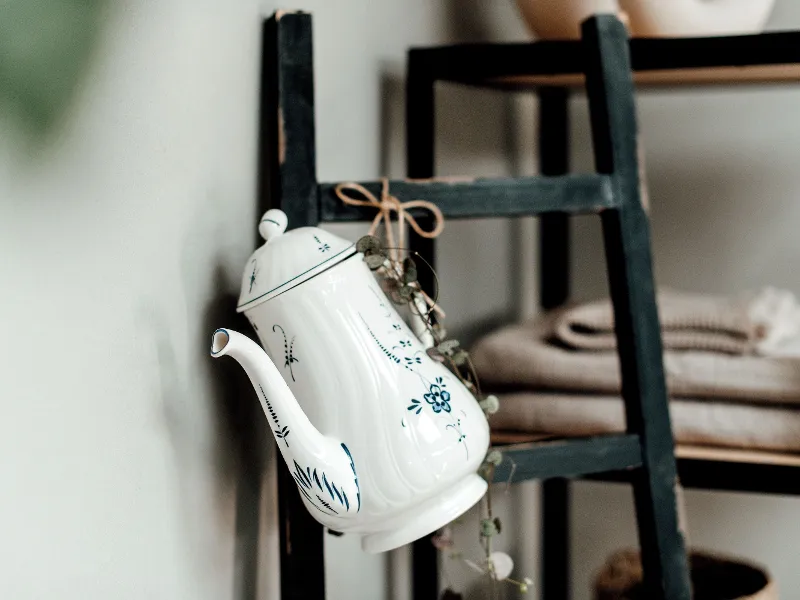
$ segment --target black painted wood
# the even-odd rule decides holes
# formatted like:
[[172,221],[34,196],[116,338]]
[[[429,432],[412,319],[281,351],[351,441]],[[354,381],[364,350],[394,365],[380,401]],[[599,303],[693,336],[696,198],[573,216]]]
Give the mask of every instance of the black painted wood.
[[[642,531],[642,538],[643,544],[647,543],[647,548],[644,549],[645,561],[647,566],[648,578],[648,584],[651,588],[650,591],[655,593],[654,598],[668,598],[672,600],[680,598],[684,598],[683,592],[689,589],[680,587],[688,580],[682,582],[678,581],[676,586],[676,579],[680,579],[681,573],[686,576],[685,558],[682,547],[678,548],[679,557],[683,562],[683,566],[677,565],[674,562],[664,567],[660,559],[665,558],[669,559],[668,553],[672,548],[669,543],[663,543],[671,541],[664,535],[669,533],[669,523],[663,524],[660,519],[666,515],[662,514],[672,512],[672,518],[676,523],[675,516],[674,490],[668,488],[673,494],[672,498],[672,503],[667,503],[666,508],[653,506],[645,507],[640,506],[638,513],[640,525],[644,527],[650,527],[647,531]],[[569,454],[565,455],[560,455],[556,452],[556,459],[546,457],[546,452],[543,454],[538,446],[536,449],[530,449],[526,452],[522,450],[520,456],[524,456],[526,461],[531,461],[530,463],[526,462],[526,466],[533,477],[558,477],[563,471],[569,476],[573,475],[569,469],[573,468],[577,469],[571,461]],[[465,53],[460,51],[464,48],[460,48],[459,51],[462,55],[459,60],[463,60],[463,62],[456,64],[437,64],[435,60],[424,60],[434,58],[429,54],[416,53],[412,50],[410,63],[414,64],[425,65],[419,67],[420,71],[425,73],[425,78],[431,88],[428,105],[428,109],[433,112],[433,95],[431,82],[442,75],[443,69],[451,69],[451,73],[460,69],[468,69],[474,73],[473,67],[475,67],[476,62],[468,57],[465,60],[465,54],[468,55],[471,49],[467,48]],[[648,456],[648,461],[645,469],[639,469],[634,472],[639,474],[636,478],[636,489],[639,490],[637,497],[640,505],[646,504],[646,500],[650,500],[654,502],[659,499],[655,495],[664,491],[657,485],[653,485],[652,471],[650,468],[654,463],[654,455],[660,460],[661,456],[655,453]],[[557,590],[559,594],[552,597],[566,597],[568,592],[567,588],[568,582],[568,578],[566,574],[568,553],[568,546],[566,541],[562,539],[562,547],[564,551],[562,554],[563,561],[558,565],[562,572],[559,577],[551,587]],[[562,506],[556,509],[561,517],[561,532],[567,532],[566,514],[565,512],[568,508],[565,503],[568,497],[568,489],[564,483],[556,483],[551,488],[554,498],[558,500],[563,500]],[[531,57],[520,59],[528,62],[528,66],[538,72],[543,67],[547,73],[547,69],[552,67],[552,61],[555,54],[552,47],[548,48],[551,44],[545,43],[535,45],[538,49],[534,51],[547,54],[549,56],[545,57],[551,63],[534,61],[531,67]],[[611,78],[602,79],[603,85],[601,89],[603,94],[614,94],[614,103],[618,100],[617,93],[630,96],[623,99],[623,105],[626,101],[632,105],[632,84],[627,87],[631,88],[627,90],[625,86],[615,88],[607,89],[605,83],[618,83],[615,79]],[[612,191],[615,198],[618,193],[620,198],[624,197],[619,193],[624,189],[621,185],[624,181],[627,174],[624,170],[616,173],[613,168],[600,171],[605,173],[614,175],[614,185]],[[629,383],[628,388],[632,389],[638,393],[634,393],[629,390],[626,396],[630,404],[638,402],[641,398],[637,384],[642,382],[637,378],[633,378],[628,374]],[[594,472],[605,468],[601,461],[598,462],[595,458],[586,458],[585,473]],[[637,258],[631,253],[626,254],[624,251],[619,254],[622,260],[622,265],[617,264],[610,260],[609,265],[609,269],[618,269],[625,266],[628,259]],[[640,365],[628,366],[628,370],[633,372],[637,377],[643,372],[647,374],[650,367]],[[600,147],[603,141],[603,130],[599,128],[595,135],[596,141],[595,148]],[[642,460],[642,447],[639,442],[639,438],[634,436],[635,447],[640,461]],[[594,113],[598,113],[608,112],[607,108],[609,104],[605,103],[594,108]],[[610,243],[616,243],[625,251],[625,246],[622,239],[622,228],[620,228],[619,235],[619,239],[614,240]],[[429,132],[430,136],[430,160],[432,163],[433,157],[433,145],[432,132]],[[427,172],[421,171],[414,176],[430,176],[433,172],[432,166]],[[629,309],[638,302],[641,303],[641,298],[638,299],[634,298],[629,303],[625,305]],[[649,357],[632,353],[628,358],[635,360]],[[615,443],[610,446],[618,449],[623,452],[624,444]],[[649,244],[645,249],[647,253],[644,255],[649,267]],[[627,293],[631,290],[617,286],[617,292]],[[585,66],[583,56],[577,64],[581,70]],[[633,408],[629,411],[641,413],[645,412],[640,408]],[[590,91],[590,102],[598,99],[597,94],[594,94],[594,99]],[[563,284],[563,290],[562,294],[566,296],[568,286]],[[631,334],[641,334],[643,331],[631,329]],[[624,50],[627,51],[627,39],[623,38],[623,44]],[[608,146],[610,146],[611,135],[609,131],[607,136]],[[662,398],[664,411],[666,411],[666,398]],[[562,230],[566,229],[563,218],[560,224]],[[634,461],[626,461],[632,463],[627,466],[632,467],[638,464]],[[637,194],[631,198],[638,203],[639,199]],[[656,362],[660,370],[660,353]],[[592,443],[584,440],[576,443],[581,444]],[[614,209],[606,212],[619,213],[619,210]],[[553,470],[549,472],[545,472],[546,465]],[[636,158],[634,153],[633,166],[636,167]],[[669,422],[667,419],[666,424],[668,434],[669,432]],[[635,120],[628,123],[635,128]],[[649,446],[645,445],[648,450],[652,450],[653,444]],[[602,158],[598,156],[598,165],[602,162]],[[560,246],[562,250],[566,247],[566,242]],[[673,460],[673,468],[674,466],[674,458],[670,453],[669,458]],[[619,134],[620,130],[615,128],[615,134]],[[473,59],[480,59],[480,56],[472,56]],[[605,75],[601,70],[594,73],[600,72],[600,76]],[[633,138],[633,146],[635,149],[635,135]],[[652,276],[652,272],[641,274]],[[651,280],[650,287],[652,293],[653,284]],[[413,147],[409,141],[409,151]],[[541,465],[535,461],[542,459]],[[613,460],[611,460],[610,468],[613,468]],[[650,241],[645,238],[644,240],[648,245]],[[409,123],[413,115],[409,114]],[[432,128],[432,116],[429,122]],[[414,160],[409,154],[409,161]],[[553,210],[558,210],[559,207],[553,207]],[[607,122],[605,126],[607,130],[609,126]],[[551,300],[555,304],[559,300]],[[671,436],[667,436],[670,442],[671,444]],[[599,44],[595,50],[600,50]],[[555,508],[551,503],[550,509]],[[630,72],[626,74],[630,79]],[[628,442],[630,445],[630,438],[627,438]],[[598,63],[603,64],[598,58]],[[606,100],[605,95],[601,100]],[[632,318],[629,313],[627,318]],[[554,60],[558,63],[558,57]],[[412,105],[411,100],[408,105]],[[656,337],[659,335],[657,330]],[[504,475],[501,471],[500,476]],[[563,64],[560,70],[563,70]],[[480,71],[480,65],[477,70]],[[619,312],[621,308],[617,307]],[[635,179],[633,183],[637,183]],[[639,347],[631,345],[631,347]],[[677,528],[675,532],[677,535]],[[446,78],[449,76],[441,77]]]
[[649,224],[640,199],[637,157],[637,126],[627,33],[623,25],[612,16],[597,16],[583,24],[588,95],[597,172],[613,174],[615,195],[621,200],[621,207],[603,212],[602,219],[619,354],[622,370],[622,396],[625,401],[628,431],[641,437],[643,466],[633,483],[647,596],[654,599],[689,600],[691,595],[683,536],[678,528],[676,495],[677,475],[662,359],[662,349],[650,252]]
[[408,52],[407,63],[406,92],[406,167],[408,177],[420,179],[433,177],[435,170],[435,81],[440,78],[432,72],[426,58],[413,50]]
[[[410,55],[429,80],[447,80],[494,87],[504,86],[486,80],[493,77],[545,74],[578,73],[584,70],[585,55],[582,42],[547,42],[533,44],[475,45],[440,48],[413,49]],[[800,32],[782,32],[756,35],[697,39],[674,39],[630,40],[631,62],[634,71],[742,65],[800,64]],[[794,494],[800,493],[796,467],[683,459],[678,462],[680,476],[687,487]],[[544,557],[563,556],[563,560],[548,560],[542,588],[547,588],[553,571],[567,565],[568,553],[562,551],[567,542],[568,485],[566,480],[553,479],[543,483],[545,546]],[[566,288],[566,284],[555,277],[542,282],[543,300],[546,306],[558,306],[562,294],[557,288]],[[551,140],[547,145],[541,144],[543,158],[559,154],[563,140]],[[553,249],[560,238],[557,232],[545,239],[555,228],[548,227],[542,234],[543,248]],[[553,600],[567,598],[565,589],[544,597]],[[590,476],[593,478],[613,479],[617,473]],[[551,171],[542,169],[545,174],[556,175],[566,171]],[[631,472],[626,470],[624,477],[629,482]],[[559,538],[556,531],[564,532]],[[553,131],[544,124],[543,129]]]
[[[677,458],[678,472],[682,487],[687,488],[735,492],[758,493],[777,495],[800,495],[800,467],[791,465],[690,458]],[[618,471],[599,474],[593,474],[586,477],[591,480],[611,482],[631,482],[631,473],[626,471]]]
[[[491,80],[498,77],[536,75],[571,74],[583,73],[585,57],[579,41],[541,41],[532,43],[490,44],[467,44],[413,49],[410,55],[438,80],[465,83],[471,85],[502,88],[509,86]],[[632,67],[634,71],[647,71],[671,69],[786,64],[800,63],[800,32],[775,32],[754,35],[701,38],[636,38],[629,40]]]
[[[541,554],[540,587],[540,597],[544,600],[567,599],[569,594],[571,574],[570,543],[570,481],[564,478],[554,478],[542,482],[540,489],[542,523],[541,528],[542,548],[547,549]],[[540,306],[547,310],[560,306],[568,300],[570,292],[570,258],[569,254],[570,234],[569,215],[561,211],[542,215],[539,224],[539,248]],[[547,176],[559,176],[569,172],[569,90],[565,88],[542,88],[538,90],[539,104],[538,156],[540,174]]]
[[439,554],[432,542],[431,536],[426,536],[411,544],[412,570],[412,600],[436,600],[439,595]]
[[[611,179],[606,176],[587,174],[556,177],[537,177],[497,179],[478,179],[467,181],[437,180],[395,180],[390,182],[390,192],[402,201],[424,199],[437,205],[447,218],[513,217],[546,213],[558,210],[564,213],[582,213],[597,212],[616,205],[611,192]],[[320,214],[323,221],[339,222],[372,220],[375,214],[375,208],[345,205],[335,194],[336,184],[319,184],[320,204]],[[382,183],[374,181],[360,183],[379,198]],[[410,210],[411,215],[424,217],[428,213],[420,210]]]
[[[312,37],[311,17],[307,14],[281,12],[265,22],[262,64],[263,74],[261,109],[262,113],[261,190],[270,197],[266,204],[286,211],[291,228],[317,224],[318,219],[315,163]],[[293,479],[283,461],[278,458],[281,599],[286,600],[325,599],[325,587],[323,528],[310,514],[303,504]]]
[[266,24],[264,70],[267,74],[267,83],[262,90],[262,119],[266,126],[269,147],[274,150],[264,157],[266,164],[261,165],[269,185],[267,190],[274,203],[287,214],[289,229],[319,222],[317,198],[312,34],[311,15],[307,13],[279,11]]
[[566,600],[570,599],[571,577],[571,552],[570,541],[571,521],[570,517],[571,501],[571,480],[564,478],[552,478],[541,482],[541,505],[540,509],[542,521],[541,545],[540,600]]
[[[425,61],[420,61],[409,52],[407,66],[406,91],[406,174],[408,178],[419,180],[432,178],[435,173],[435,83]],[[409,236],[409,249],[418,253],[434,268],[436,260],[435,240],[423,238],[410,231]],[[423,268],[419,270],[418,280],[423,290],[433,297],[437,296],[435,288],[435,276],[431,270]],[[403,191],[402,185],[393,184],[391,188],[393,194],[400,198]],[[420,222],[425,230],[431,230],[433,223],[424,216]],[[412,193],[424,193],[423,190],[405,189]]]
[[[539,233],[540,254],[539,261],[540,287],[540,303],[542,308],[551,309],[560,306],[568,299],[570,286],[569,251],[569,223],[568,214],[560,211],[542,215],[540,220]],[[539,168],[541,174],[549,177],[565,175],[569,169],[569,90],[562,88],[543,88],[538,91],[539,103],[539,142],[538,146]]]
[[[450,217],[505,216],[560,211],[602,210],[623,371],[623,394],[627,402],[630,434],[541,445],[528,451],[516,450],[521,477],[574,477],[611,469],[634,469],[637,509],[648,581],[654,598],[687,599],[685,558],[675,516],[674,480],[675,466],[663,385],[659,333],[655,308],[646,219],[638,195],[632,85],[627,63],[627,42],[623,27],[613,19],[601,18],[588,24],[581,65],[586,66],[598,169],[603,175],[520,180],[481,180],[467,183],[403,181],[394,182],[391,191],[403,199],[423,198],[439,203]],[[301,13],[281,13],[268,24],[265,51],[264,131],[274,152],[262,153],[262,171],[269,173],[269,197],[289,214],[293,226],[313,224],[320,220],[370,219],[371,213],[341,208],[338,199],[332,204],[331,185],[316,185],[314,161],[313,76],[310,17]],[[303,507],[296,490],[282,469],[280,494],[282,598],[324,598],[323,530]],[[408,176],[420,179],[434,176],[434,87],[436,66],[420,53],[410,53],[407,106]],[[433,600],[439,590],[435,550],[427,538],[414,544],[415,600]],[[412,238],[412,246],[434,263],[434,242]],[[552,43],[538,45],[552,52]]]
[[[419,62],[409,54],[407,66],[406,91],[406,171],[409,178],[424,179],[433,177],[435,170],[435,81],[430,75],[424,62]],[[412,600],[437,600],[439,593],[438,550],[433,546],[430,535],[412,543]],[[420,237],[411,231],[409,235],[409,249],[418,253],[434,268],[436,263],[435,240]],[[418,271],[418,280],[422,288],[432,297],[438,297],[434,273],[423,267]],[[326,193],[320,193],[321,205],[325,214],[330,207],[334,212],[338,209],[325,201]],[[425,230],[432,230],[432,223],[426,215],[418,221]],[[403,200],[412,199],[400,196],[402,191],[393,183],[390,191]],[[417,197],[431,200],[426,195]]]
[[714,460],[688,459],[678,459],[678,470],[682,486],[689,488],[786,495],[800,495],[800,467],[776,464],[758,464],[743,462],[731,462]]
[[556,477],[571,478],[581,477],[587,474],[636,468],[642,465],[642,454],[638,436],[633,434],[613,435],[550,441],[504,446],[502,449],[505,460],[496,468],[494,481],[515,483],[533,479],[547,479]]

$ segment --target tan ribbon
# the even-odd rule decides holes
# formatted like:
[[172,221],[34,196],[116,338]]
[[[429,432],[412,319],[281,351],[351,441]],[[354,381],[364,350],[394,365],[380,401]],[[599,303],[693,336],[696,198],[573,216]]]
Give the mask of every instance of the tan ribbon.
[[[374,235],[379,225],[383,220],[388,248],[391,255],[392,260],[398,260],[398,249],[405,247],[405,222],[419,235],[424,238],[430,239],[438,237],[444,228],[444,218],[440,209],[433,203],[423,200],[414,200],[403,202],[389,193],[389,180],[383,177],[381,196],[380,200],[362,185],[353,182],[341,183],[336,186],[335,193],[346,204],[353,206],[365,206],[377,208],[378,212],[373,220],[368,235]],[[406,211],[416,208],[421,208],[431,212],[435,222],[435,227],[430,231],[423,230],[413,216]],[[393,211],[397,214],[398,228],[398,239],[396,245],[391,220]],[[353,190],[366,199],[355,198],[346,194],[346,190]]]
[[[382,178],[381,196],[380,200],[362,185],[352,182],[341,183],[336,186],[335,192],[343,203],[353,206],[361,206],[374,207],[379,211],[373,220],[368,235],[374,235],[379,225],[383,220],[386,239],[391,260],[399,263],[399,251],[405,248],[405,222],[419,235],[424,238],[431,239],[438,237],[444,228],[444,218],[440,209],[432,202],[421,200],[414,200],[403,202],[389,193],[389,182],[387,178]],[[406,211],[415,208],[420,208],[430,211],[434,217],[435,227],[430,231],[423,230],[413,216]],[[443,319],[444,313],[434,300],[415,283],[418,290],[431,310],[436,311]],[[396,245],[392,225],[392,212],[397,213],[398,229],[398,242]],[[346,194],[346,190],[353,190],[366,199],[355,198]],[[426,318],[421,313],[420,318]]]

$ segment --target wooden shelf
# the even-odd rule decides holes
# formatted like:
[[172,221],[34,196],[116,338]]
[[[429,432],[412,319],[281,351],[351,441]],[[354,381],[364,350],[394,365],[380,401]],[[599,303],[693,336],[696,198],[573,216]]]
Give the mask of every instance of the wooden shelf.
[[739,449],[731,448],[721,448],[679,444],[676,448],[676,456],[682,459],[691,460],[704,460],[734,463],[741,463],[795,467],[800,468],[800,453],[785,453],[769,451]]
[[[800,495],[800,453],[765,451],[678,444],[676,448],[679,476],[684,487],[696,489],[734,491],[789,495]],[[592,461],[592,453],[601,448],[599,440],[609,440],[620,436],[607,436],[596,438],[565,438],[543,433],[492,432],[492,443],[510,458],[496,474],[495,482],[508,482],[512,473],[512,460],[517,466],[513,474],[512,483],[541,477],[543,470],[539,462],[545,456],[549,461],[557,451],[560,458],[568,457],[572,460]],[[571,476],[601,481],[629,482],[632,465],[616,470],[606,468],[618,459],[604,457],[593,463],[580,462],[583,472]]]
[[[782,64],[780,65],[760,65],[736,67],[711,67],[691,69],[669,69],[635,72],[634,81],[638,88],[661,88],[694,86],[753,85],[800,83],[800,64]],[[577,74],[565,75],[529,75],[489,78],[480,86],[511,90],[528,90],[543,87],[563,87],[577,89],[582,89],[585,84],[583,75]]]
[[[627,39],[621,26],[612,35],[598,36],[598,17],[584,25],[582,41],[546,41],[511,44],[469,44],[413,49],[409,52],[407,87],[407,148],[411,175],[426,176],[434,174],[435,85],[438,81],[499,90],[535,90],[539,97],[540,172],[549,176],[562,176],[569,171],[569,98],[584,87],[584,73],[589,73],[589,100],[594,142],[602,148],[609,140],[605,123],[626,123],[620,108],[631,100],[631,78],[638,89],[685,89],[702,86],[785,84],[800,82],[800,31],[706,38]],[[620,435],[586,439],[555,439],[547,435],[493,434],[493,444],[501,446],[507,458],[495,471],[495,483],[555,477],[542,485],[542,597],[561,600],[570,596],[569,477],[631,482],[639,493],[639,530],[645,556],[659,557],[670,582],[661,590],[646,595],[654,597],[689,598],[688,582],[678,557],[684,553],[680,536],[676,535],[673,510],[675,482],[672,460],[654,460],[673,452],[664,427],[651,429],[647,439]],[[689,488],[800,495],[800,455],[678,446],[675,462],[682,484]],[[549,309],[565,303],[569,296],[569,235],[565,215],[550,213],[541,220],[540,254],[542,306]],[[439,588],[435,567],[421,561],[414,564],[415,597],[435,598]],[[599,172],[619,170],[621,157],[629,173],[638,167],[632,151],[612,158],[594,153]],[[597,104],[596,82],[623,65],[631,72],[614,81]],[[632,351],[621,360],[624,378],[636,379],[636,357]],[[652,392],[659,382],[652,379],[637,390],[650,397],[639,406],[655,406]],[[632,128],[614,142],[621,148],[636,135]],[[657,412],[643,416],[651,427],[660,418]],[[638,364],[655,366],[658,358],[651,355]],[[637,457],[634,441],[645,448]],[[653,537],[666,533],[658,543],[653,545]],[[660,485],[655,492],[646,488],[655,483]],[[641,307],[632,309],[641,319]],[[652,338],[659,337],[656,322]],[[655,528],[647,519],[655,515]],[[626,118],[634,122],[632,109]],[[606,52],[617,49],[613,58]]]
[[[725,85],[756,85],[800,82],[800,32],[788,31],[752,35],[697,38],[635,38],[630,40],[631,64],[635,82],[640,89],[652,88]],[[467,44],[413,49],[408,57],[416,73],[424,71],[432,81],[446,81],[474,86],[500,89],[521,90],[549,87],[582,88],[585,51],[580,41],[540,41],[524,43],[494,44]]]

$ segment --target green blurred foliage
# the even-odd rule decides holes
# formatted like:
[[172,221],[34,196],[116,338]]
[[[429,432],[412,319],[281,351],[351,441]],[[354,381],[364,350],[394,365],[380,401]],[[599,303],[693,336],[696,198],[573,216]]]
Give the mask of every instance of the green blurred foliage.
[[51,132],[68,109],[90,60],[101,29],[108,0],[0,0],[0,112],[8,113],[14,121],[18,121],[24,130],[33,135],[45,135]]

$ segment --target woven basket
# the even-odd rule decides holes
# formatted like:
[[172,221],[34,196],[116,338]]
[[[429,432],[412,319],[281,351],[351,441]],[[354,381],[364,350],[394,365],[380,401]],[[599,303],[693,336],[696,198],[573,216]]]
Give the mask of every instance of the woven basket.
[[[693,590],[693,600],[778,600],[777,586],[765,569],[736,559],[699,552],[692,552],[690,556],[690,567]],[[596,579],[595,600],[646,600],[642,588],[642,568],[639,553],[634,551],[622,551],[612,556],[601,570]]]

